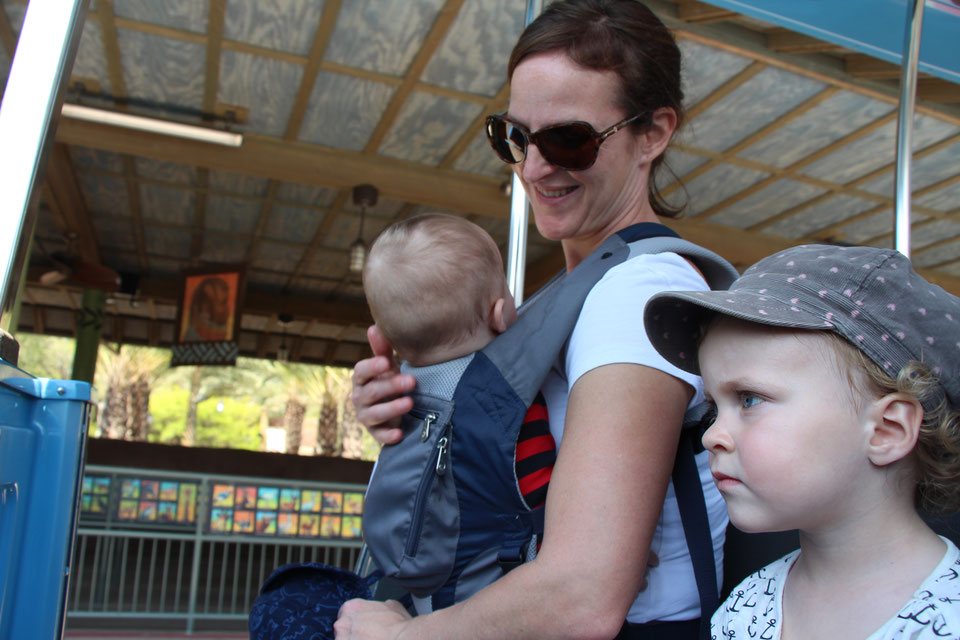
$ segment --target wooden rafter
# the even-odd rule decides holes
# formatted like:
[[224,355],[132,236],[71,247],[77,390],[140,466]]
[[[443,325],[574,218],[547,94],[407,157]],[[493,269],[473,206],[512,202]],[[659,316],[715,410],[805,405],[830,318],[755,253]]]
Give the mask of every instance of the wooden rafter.
[[225,22],[226,0],[209,0],[207,34],[204,42],[206,50],[203,103],[203,110],[208,113],[213,113],[216,106],[219,86],[220,64]]
[[836,53],[844,51],[843,47],[815,38],[810,37],[787,29],[777,28],[767,33],[767,47],[779,53],[796,54],[827,53]]
[[499,92],[487,102],[486,108],[482,110],[466,128],[464,132],[439,163],[440,168],[452,168],[456,161],[464,152],[473,141],[477,133],[483,129],[487,115],[506,103],[509,92],[509,86],[506,82]]
[[0,10],[0,46],[2,46],[11,60],[13,58],[18,38],[11,25],[7,16],[6,11]]
[[682,20],[689,23],[708,23],[729,20],[739,16],[735,12],[720,8],[701,2],[693,0],[680,0],[677,3],[677,16]]
[[[848,218],[823,228],[811,231],[810,235],[817,238],[833,238],[842,228],[868,218],[882,210],[892,208],[894,203],[890,198],[884,197],[882,202],[878,205]],[[931,185],[912,191],[911,198],[915,199],[953,185],[960,176],[952,176]],[[929,155],[960,141],[960,136],[953,136],[916,152],[913,158],[918,159]],[[895,169],[897,163],[893,162],[885,165],[870,173],[851,182],[849,186],[855,186],[866,183],[882,174]],[[913,206],[914,210],[936,219],[943,217],[943,213],[925,207]]]
[[[688,182],[721,164],[728,162],[743,150],[749,147],[781,128],[786,124],[798,118],[831,97],[840,90],[832,87],[828,87],[801,103],[779,118],[748,136],[732,147],[694,169],[684,176],[683,180]],[[668,195],[679,188],[679,183],[674,183],[664,190],[664,195]]]
[[262,201],[255,229],[250,239],[250,243],[245,258],[245,264],[252,265],[257,256],[258,249],[265,234],[266,226],[272,210],[280,184],[277,180],[270,180]]
[[66,147],[62,144],[54,144],[49,156],[45,174],[44,198],[54,215],[61,223],[63,232],[74,234],[74,247],[81,258],[90,262],[97,263],[100,259],[96,236]]
[[131,220],[134,228],[134,244],[136,249],[138,262],[141,272],[146,272],[148,267],[144,226],[141,209],[140,190],[136,180],[136,173],[134,161],[130,156],[123,158],[123,164],[126,177],[128,203]]
[[444,40],[455,20],[465,0],[446,0],[421,46],[406,72],[402,83],[394,92],[377,126],[371,135],[364,149],[365,153],[375,153],[398,116],[402,108],[415,88],[421,75],[434,54]]
[[[802,168],[808,166],[816,161],[888,124],[894,116],[888,115],[877,119],[809,155],[774,173],[768,177],[714,205],[699,215],[699,219],[708,219],[721,211],[785,177],[797,178],[803,181],[803,176],[797,172]],[[763,230],[787,215],[785,211],[750,227],[751,230]],[[824,187],[832,191],[840,190],[844,186],[833,183],[824,183]],[[864,198],[881,198],[873,194],[863,193]]]
[[726,81],[711,93],[689,109],[687,111],[687,118],[692,119],[706,111],[709,108],[731,94],[748,81],[756,76],[764,70],[765,66],[757,62],[754,62]]
[[862,79],[885,80],[896,80],[900,78],[901,74],[901,69],[898,65],[864,54],[854,53],[844,57],[845,67],[846,71],[853,77]]
[[285,140],[295,140],[298,136],[306,111],[323,59],[324,54],[332,36],[341,7],[341,0],[328,0],[324,4],[323,11],[304,67],[301,81],[293,105],[284,136]]
[[305,267],[313,257],[321,246],[323,241],[332,225],[334,217],[334,212],[342,210],[347,201],[347,189],[343,188],[336,196],[327,213],[321,221],[314,235],[288,279],[284,289],[289,289],[301,275]]
[[427,189],[423,189],[424,167],[412,162],[382,157],[253,135],[246,135],[242,147],[230,148],[183,140],[175,140],[159,135],[115,128],[109,126],[64,119],[57,129],[57,141],[126,154],[132,154],[167,162],[181,162],[188,157],[197,166],[284,181],[318,185],[336,189],[351,188],[358,182],[358,176],[378,187],[381,196],[455,211],[505,217],[508,213],[504,206],[498,179],[444,169],[435,169],[430,172],[438,179]]
[[[663,15],[665,24],[673,29],[678,38],[685,39],[720,50],[747,57],[761,63],[862,95],[876,99],[889,104],[897,104],[899,100],[899,93],[896,88],[877,84],[866,84],[858,82],[852,75],[822,66],[806,64],[795,56],[789,57],[744,41],[737,38],[723,39],[720,30],[703,28],[699,25],[686,23]],[[960,126],[960,116],[954,111],[946,110],[927,104],[918,104],[915,110],[917,114],[932,115],[952,124]]]
[[919,78],[917,86],[917,95],[920,100],[951,104],[960,103],[960,84],[955,83],[939,78]]
[[[193,224],[191,228],[191,243],[189,253],[191,262],[197,262],[202,254],[203,248],[207,210],[209,199],[209,169],[201,167],[197,171],[197,188],[193,190],[196,194]],[[143,179],[140,184],[144,184]]]

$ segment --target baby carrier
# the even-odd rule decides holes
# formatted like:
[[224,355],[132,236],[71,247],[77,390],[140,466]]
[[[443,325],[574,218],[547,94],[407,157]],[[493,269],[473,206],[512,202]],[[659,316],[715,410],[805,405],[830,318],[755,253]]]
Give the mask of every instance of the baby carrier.
[[[613,235],[571,272],[559,275],[523,306],[516,324],[472,357],[449,399],[414,393],[414,409],[403,418],[403,438],[399,443],[383,448],[369,486],[363,516],[364,539],[375,562],[382,571],[417,598],[429,597],[434,610],[464,600],[528,558],[528,551],[543,532],[544,510],[527,508],[518,487],[514,460],[518,433],[525,414],[571,334],[587,294],[608,269],[636,255],[675,252],[693,261],[712,288],[726,289],[738,275],[732,266],[718,255],[683,240],[665,226],[644,222]],[[712,539],[694,453],[700,434],[682,439],[673,476],[685,532],[692,555],[703,611],[712,612],[718,601]],[[691,411],[684,423],[698,423],[703,414]]]

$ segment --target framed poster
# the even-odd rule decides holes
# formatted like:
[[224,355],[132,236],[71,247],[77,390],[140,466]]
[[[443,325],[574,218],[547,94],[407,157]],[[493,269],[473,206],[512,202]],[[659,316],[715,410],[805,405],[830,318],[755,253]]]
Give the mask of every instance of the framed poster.
[[234,365],[238,354],[237,336],[240,320],[244,279],[242,269],[234,267],[225,268],[184,273],[171,365]]

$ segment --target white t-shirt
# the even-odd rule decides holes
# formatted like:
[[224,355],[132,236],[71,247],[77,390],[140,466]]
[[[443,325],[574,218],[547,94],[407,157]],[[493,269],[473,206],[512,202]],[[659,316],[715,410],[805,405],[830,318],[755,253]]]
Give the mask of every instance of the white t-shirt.
[[[602,365],[618,363],[642,364],[667,373],[689,383],[696,391],[690,405],[703,401],[701,378],[672,366],[656,352],[646,335],[643,320],[643,310],[648,299],[657,293],[670,290],[703,290],[707,288],[705,281],[685,259],[673,253],[638,256],[610,269],[589,293],[570,339],[561,371],[553,370],[542,388],[547,402],[551,431],[561,447],[569,390],[581,375]],[[652,551],[659,556],[659,566],[648,569],[648,587],[638,595],[627,616],[629,622],[640,623],[655,620],[686,620],[700,617],[699,598],[692,566],[683,531],[673,486],[671,481],[652,543]],[[697,457],[713,537],[718,579],[721,575],[723,558],[722,547],[728,520],[724,503],[714,484],[709,468],[708,456],[705,451]],[[603,428],[602,415],[593,428]]]
[[[942,559],[898,613],[866,640],[916,640],[960,638],[960,552],[950,540],[942,537],[948,548]],[[711,637],[717,640],[732,638],[756,638],[764,640],[780,640],[782,627],[782,599],[787,576],[800,554],[800,550],[796,550],[749,576],[737,586],[711,619]]]

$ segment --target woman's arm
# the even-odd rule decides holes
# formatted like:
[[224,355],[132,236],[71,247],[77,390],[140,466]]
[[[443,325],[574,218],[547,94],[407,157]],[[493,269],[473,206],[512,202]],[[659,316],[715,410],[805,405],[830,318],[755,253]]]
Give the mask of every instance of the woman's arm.
[[683,414],[693,391],[686,383],[657,370],[635,364],[613,364],[596,368],[580,377],[570,393],[563,441],[548,491],[545,540],[535,561],[522,565],[466,601],[430,615],[409,619],[380,603],[352,601],[343,608],[337,627],[337,638],[431,638],[522,639],[534,637],[611,639],[617,633],[641,585],[651,542],[663,503],[673,464]]

